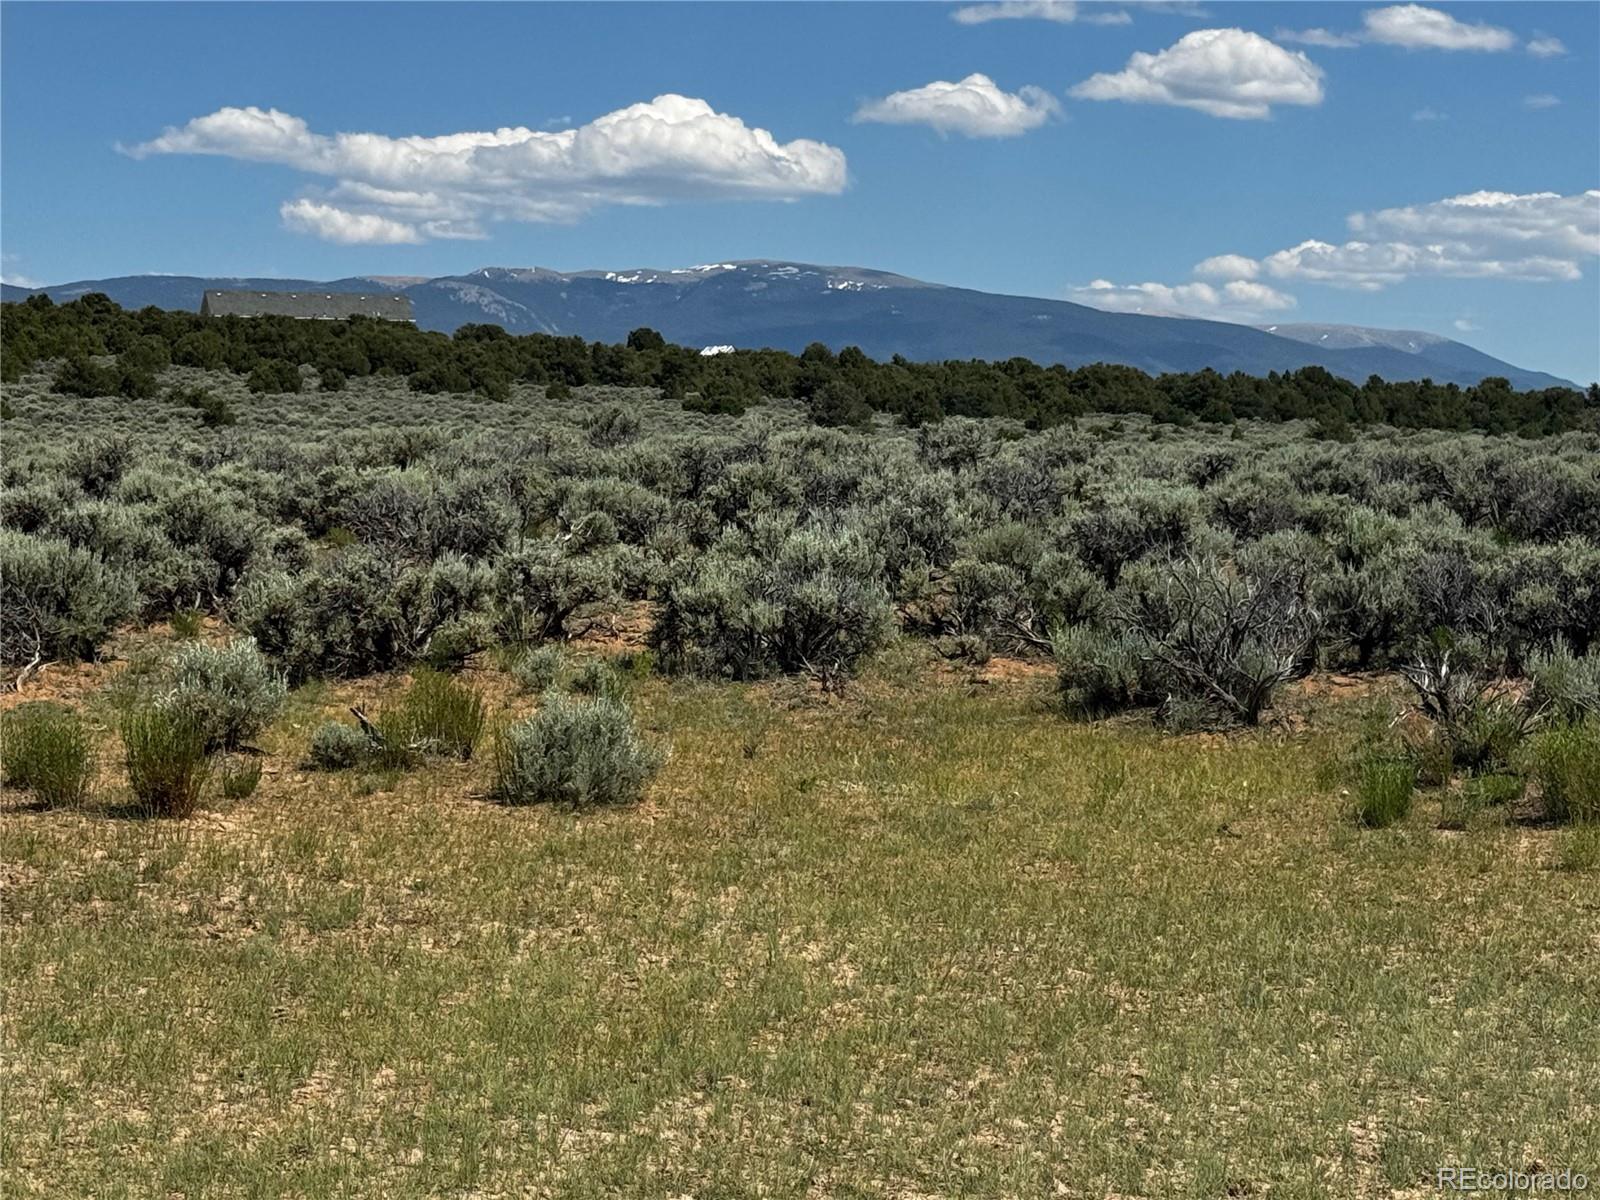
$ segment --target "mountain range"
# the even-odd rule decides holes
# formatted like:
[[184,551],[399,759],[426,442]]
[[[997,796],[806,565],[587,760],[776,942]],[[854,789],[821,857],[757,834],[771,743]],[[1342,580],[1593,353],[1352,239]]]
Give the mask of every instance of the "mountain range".
[[149,275],[83,281],[34,289],[4,285],[2,298],[15,301],[40,291],[61,302],[99,291],[123,306],[198,310],[204,291],[215,288],[272,291],[399,291],[410,297],[419,327],[446,332],[472,322],[498,324],[511,333],[548,333],[616,343],[638,327],[653,327],[673,343],[694,346],[772,347],[797,352],[817,340],[836,349],[853,344],[878,360],[898,354],[912,360],[1027,358],[1043,364],[1121,363],[1155,373],[1203,369],[1259,375],[1317,364],[1358,383],[1375,374],[1391,380],[1430,379],[1470,386],[1487,376],[1505,376],[1519,389],[1572,386],[1571,381],[1506,363],[1459,342],[1428,333],[1333,325],[1281,324],[1258,327],[1192,318],[1107,312],[1067,301],[996,294],[932,283],[871,269],[752,259],[673,269],[561,272],[540,268],[483,268],[465,275],[440,277],[366,276],[327,281]]

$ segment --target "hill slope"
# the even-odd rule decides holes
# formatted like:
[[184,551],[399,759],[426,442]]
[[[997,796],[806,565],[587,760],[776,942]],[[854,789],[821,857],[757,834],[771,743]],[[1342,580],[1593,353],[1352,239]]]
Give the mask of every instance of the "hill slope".
[[[1472,385],[1487,375],[1505,375],[1519,389],[1567,385],[1554,376],[1517,367],[1435,335],[1329,326],[1282,325],[1268,329],[1213,321],[1111,313],[1064,301],[994,294],[924,282],[875,270],[760,260],[664,270],[556,272],[544,269],[484,268],[469,274],[411,282],[390,277],[362,277],[328,281],[142,276],[86,281],[39,289],[62,301],[99,290],[126,307],[198,308],[204,289],[222,287],[274,290],[400,290],[412,298],[419,326],[447,332],[469,322],[495,323],[514,333],[540,332],[614,342],[644,325],[681,344],[779,348],[797,352],[815,340],[836,348],[854,344],[879,360],[897,354],[913,360],[1025,357],[1041,363],[1119,362],[1154,373],[1203,369],[1260,374],[1317,364],[1358,383],[1373,373],[1394,380],[1426,378]],[[7,286],[5,299],[21,299],[31,291]]]

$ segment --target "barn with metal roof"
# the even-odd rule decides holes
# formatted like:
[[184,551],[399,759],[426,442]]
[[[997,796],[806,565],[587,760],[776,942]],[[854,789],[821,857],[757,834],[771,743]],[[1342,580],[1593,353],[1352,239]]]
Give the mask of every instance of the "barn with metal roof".
[[401,294],[382,292],[366,294],[320,292],[274,292],[231,290],[207,290],[204,294],[200,311],[203,316],[237,316],[241,317],[282,316],[315,320],[342,320],[356,316],[415,323],[410,298]]

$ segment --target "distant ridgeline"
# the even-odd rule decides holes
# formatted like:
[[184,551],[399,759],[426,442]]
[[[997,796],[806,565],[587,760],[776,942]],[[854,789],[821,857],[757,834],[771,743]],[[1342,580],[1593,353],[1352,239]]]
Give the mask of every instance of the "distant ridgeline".
[[98,293],[59,306],[43,295],[4,305],[0,323],[0,378],[12,383],[43,360],[63,359],[53,387],[64,394],[150,396],[157,392],[156,373],[170,364],[239,372],[257,392],[299,392],[302,366],[314,368],[321,391],[340,390],[351,376],[405,376],[414,392],[473,392],[504,401],[518,382],[557,390],[592,384],[656,388],[698,412],[737,413],[766,396],[800,400],[821,425],[865,423],[878,410],[914,426],[950,415],[1014,418],[1038,429],[1091,412],[1136,413],[1173,423],[1310,420],[1334,437],[1359,423],[1542,436],[1577,429],[1600,430],[1600,386],[1515,391],[1504,378],[1486,378],[1474,387],[1370,378],[1359,386],[1316,366],[1262,377],[1204,371],[1153,376],[1125,365],[1041,366],[1021,358],[1006,361],[876,362],[852,346],[835,353],[818,342],[797,355],[778,350],[740,350],[712,355],[670,344],[651,329],[637,329],[620,346],[541,334],[510,336],[496,325],[464,325],[448,336],[398,321],[355,316],[347,320],[302,320],[284,316],[211,316],[149,308],[130,313]]

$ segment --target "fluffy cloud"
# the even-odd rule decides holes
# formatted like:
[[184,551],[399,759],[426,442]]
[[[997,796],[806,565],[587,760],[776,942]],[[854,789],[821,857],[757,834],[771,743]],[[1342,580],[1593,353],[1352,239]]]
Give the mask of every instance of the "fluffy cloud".
[[1547,93],[1533,94],[1523,97],[1523,107],[1533,110],[1541,110],[1555,107],[1561,104],[1560,98],[1552,94]]
[[1014,137],[1042,124],[1060,111],[1060,105],[1046,90],[1026,85],[1013,94],[1002,90],[986,75],[975,73],[957,82],[936,81],[919,88],[898,92],[865,104],[854,114],[854,121],[899,124],[925,124],[943,133],[956,132],[969,137]]
[[1517,194],[1481,191],[1426,204],[1352,214],[1347,223],[1355,238],[1336,244],[1312,238],[1254,261],[1233,254],[1207,259],[1196,267],[1196,274],[1251,279],[1263,275],[1280,280],[1303,280],[1374,291],[1416,276],[1562,281],[1580,280],[1584,263],[1600,254],[1600,194],[1599,190],[1571,196],[1548,193]]
[[974,25],[999,20],[1033,19],[1064,23],[1080,21],[1097,24],[1127,24],[1131,19],[1125,11],[1096,5],[1080,5],[1074,0],[996,0],[996,2],[974,4],[956,9],[951,17],[960,24]]
[[280,205],[280,215],[286,229],[343,244],[414,244],[425,240],[416,226],[375,214],[354,212],[306,199],[301,199]]
[[429,137],[313,132],[303,119],[272,109],[226,107],[127,150],[135,158],[164,154],[201,154],[282,165],[337,181],[330,193],[284,205],[284,223],[297,230],[341,241],[415,241],[435,237],[480,237],[484,220],[569,221],[605,204],[651,204],[694,199],[787,199],[843,191],[847,166],[842,150],[808,138],[780,143],[767,131],[713,110],[704,100],[669,94],[604,115],[580,127],[551,132],[518,127]]
[[[1403,4],[1365,11],[1360,31],[1339,32],[1317,27],[1300,31],[1277,29],[1274,34],[1282,41],[1331,48],[1350,48],[1366,43],[1377,43],[1413,49],[1435,49],[1451,51],[1506,51],[1515,47],[1518,38],[1508,30],[1484,23],[1465,23],[1442,11],[1415,4]],[[1555,38],[1536,38],[1528,44],[1529,53],[1546,56],[1564,53],[1566,48]]]
[[1567,54],[1567,49],[1562,41],[1558,38],[1550,36],[1536,36],[1528,41],[1526,49],[1529,54],[1538,57],[1558,57]]
[[1351,231],[1360,234],[1391,234],[1413,239],[1461,241],[1494,253],[1510,248],[1525,253],[1579,260],[1600,255],[1600,189],[1564,197],[1554,192],[1519,194],[1483,190],[1430,203],[1354,214],[1347,219]]
[[1322,71],[1301,52],[1287,50],[1260,35],[1237,29],[1209,29],[1192,32],[1159,54],[1136,52],[1121,72],[1098,74],[1072,88],[1075,98],[1175,105],[1226,118],[1259,119],[1270,116],[1272,104],[1318,105],[1323,100]]
[[1517,39],[1509,30],[1483,23],[1465,23],[1442,11],[1415,4],[1403,4],[1368,11],[1363,14],[1364,40],[1414,49],[1426,48],[1455,51],[1506,51],[1514,47]]
[[1228,280],[1247,280],[1256,278],[1259,272],[1259,264],[1253,259],[1239,254],[1222,254],[1205,259],[1194,267],[1194,273],[1200,277]]
[[1336,245],[1311,239],[1264,258],[1263,269],[1275,278],[1307,280],[1374,291],[1416,276],[1439,276],[1461,278],[1500,278],[1536,281],[1573,280],[1582,277],[1578,264],[1564,259],[1538,255],[1501,257],[1464,243],[1425,244],[1352,240]]
[[1071,295],[1074,301],[1107,311],[1152,315],[1185,316],[1230,321],[1253,321],[1268,313],[1283,311],[1295,307],[1295,297],[1261,283],[1237,280],[1218,286],[1202,282],[1171,285],[1152,282],[1120,286],[1104,279],[1096,279],[1086,286],[1073,289]]

